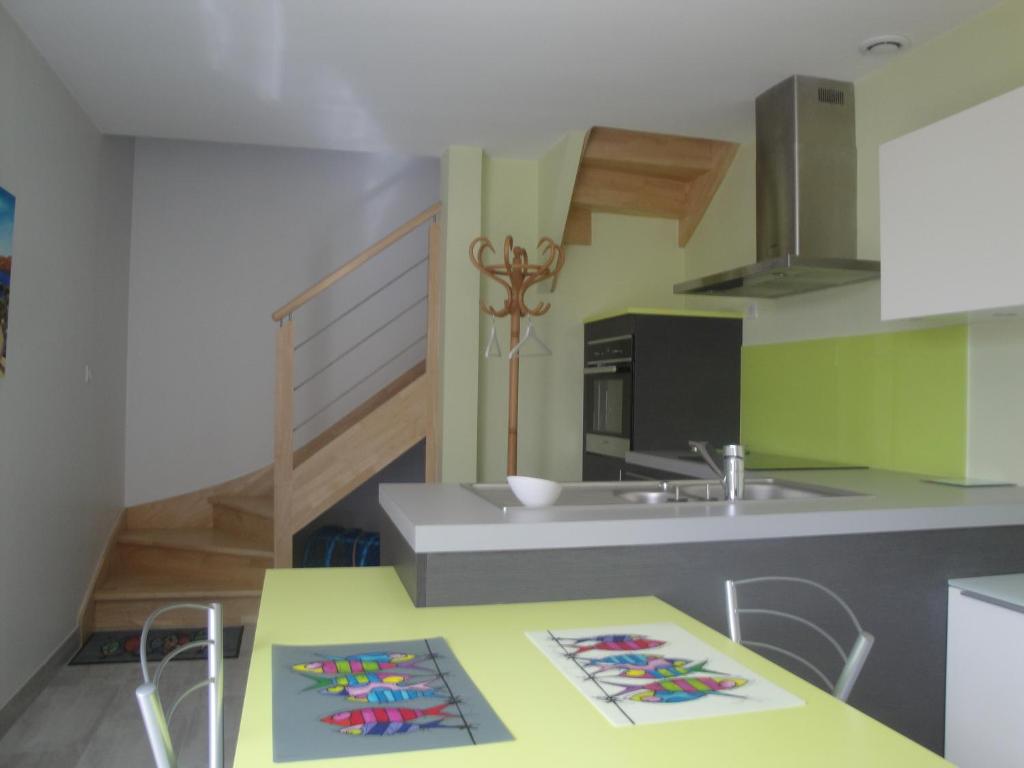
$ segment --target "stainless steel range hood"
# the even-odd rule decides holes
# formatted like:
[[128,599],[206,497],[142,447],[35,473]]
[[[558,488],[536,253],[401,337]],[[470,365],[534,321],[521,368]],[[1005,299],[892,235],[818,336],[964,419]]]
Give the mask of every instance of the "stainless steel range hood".
[[857,259],[857,165],[855,131],[854,90],[852,83],[795,75],[762,93],[756,100],[756,148],[757,260],[754,264],[674,285],[674,293],[776,298],[878,278],[880,262]]

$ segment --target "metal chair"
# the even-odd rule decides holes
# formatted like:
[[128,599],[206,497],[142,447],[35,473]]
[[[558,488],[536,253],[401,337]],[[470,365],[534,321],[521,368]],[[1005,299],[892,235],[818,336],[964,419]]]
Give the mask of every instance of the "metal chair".
[[[208,709],[209,729],[208,764],[210,768],[223,768],[223,640],[222,607],[220,603],[202,604],[181,603],[165,606],[153,612],[147,619],[142,630],[140,652],[144,682],[136,688],[136,696],[157,768],[177,768],[177,758],[170,736],[168,724],[180,703],[190,694],[204,687],[208,689]],[[151,678],[147,664],[148,636],[154,622],[161,614],[180,609],[193,609],[207,612],[207,638],[184,644],[167,654],[159,664]],[[207,677],[191,686],[178,697],[166,718],[158,690],[161,676],[168,663],[180,654],[199,647],[207,647]]]
[[[862,628],[854,613],[844,600],[831,590],[816,582],[801,578],[781,576],[772,576],[725,581],[730,636],[733,641],[755,648],[772,651],[799,662],[821,680],[832,695],[843,701],[847,700],[858,678],[874,642],[874,637]],[[768,582],[805,585],[825,594],[838,604],[849,618],[856,630],[856,638],[848,651],[830,634],[819,625],[804,618],[787,612],[765,608],[740,608],[737,596],[737,587]],[[825,639],[842,661],[843,665],[839,675],[834,682],[817,666],[798,654],[773,644],[744,639],[741,632],[740,614],[759,614],[797,623],[812,630]]]

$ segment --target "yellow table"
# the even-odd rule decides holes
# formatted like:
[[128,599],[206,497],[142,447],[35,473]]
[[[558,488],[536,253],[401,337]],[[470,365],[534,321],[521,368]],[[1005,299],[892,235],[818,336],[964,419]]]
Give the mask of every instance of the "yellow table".
[[[303,768],[348,768],[484,766],[488,768],[528,768],[696,766],[822,767],[879,766],[908,767],[950,765],[939,757],[653,597],[462,607],[414,608],[392,568],[275,570],[266,574],[234,765],[238,768],[272,767],[271,648],[274,644],[339,644],[442,637],[516,740],[484,745],[292,763]],[[803,707],[651,725],[616,728],[572,686],[523,633],[528,630],[662,622],[672,622],[806,701]]]

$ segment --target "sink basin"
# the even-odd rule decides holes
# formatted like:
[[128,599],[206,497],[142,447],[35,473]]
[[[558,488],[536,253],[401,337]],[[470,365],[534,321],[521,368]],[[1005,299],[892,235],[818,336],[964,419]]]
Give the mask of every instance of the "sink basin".
[[615,492],[615,496],[620,498],[629,503],[661,504],[666,503],[684,502],[690,500],[684,495],[677,496],[676,491],[650,490],[624,490]]
[[[624,506],[636,507],[678,504],[684,502],[739,503],[725,501],[723,487],[717,480],[670,480],[667,491],[659,481],[579,482],[562,483],[563,492],[550,506],[557,508],[590,508]],[[746,480],[743,502],[782,500],[793,500],[861,495],[845,490],[764,477],[753,477]],[[506,483],[496,484],[476,483],[464,485],[467,489],[504,511],[522,510],[523,506]]]
[[[803,499],[855,495],[843,490],[768,478],[746,480],[742,501],[782,500]],[[721,483],[712,482],[696,485],[687,485],[682,492],[691,498],[706,501],[722,501],[726,498]]]

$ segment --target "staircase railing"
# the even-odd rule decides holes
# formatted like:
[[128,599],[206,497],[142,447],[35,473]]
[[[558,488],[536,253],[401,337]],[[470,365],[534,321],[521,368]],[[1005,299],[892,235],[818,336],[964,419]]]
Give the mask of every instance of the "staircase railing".
[[437,203],[406,222],[272,313],[272,318],[279,323],[276,339],[275,423],[274,448],[274,558],[276,567],[290,567],[292,563],[292,537],[295,532],[292,511],[292,501],[295,446],[294,433],[346,395],[351,390],[422,341],[422,337],[359,380],[296,427],[294,412],[295,392],[344,358],[349,353],[425,300],[403,308],[390,319],[296,385],[294,370],[294,357],[296,350],[410,272],[421,260],[323,326],[298,345],[295,345],[293,315],[315,298],[429,221],[427,244],[427,281],[425,301],[427,305],[426,352],[427,401],[426,480],[438,480],[440,464],[439,415],[439,355],[440,351],[442,267],[440,249],[440,228],[436,218],[442,206]]

